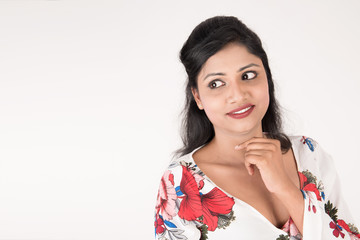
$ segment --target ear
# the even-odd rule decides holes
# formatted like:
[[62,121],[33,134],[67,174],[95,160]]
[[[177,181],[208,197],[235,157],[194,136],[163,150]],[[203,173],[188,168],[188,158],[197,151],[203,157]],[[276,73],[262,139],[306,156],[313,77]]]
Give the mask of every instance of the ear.
[[191,89],[192,93],[193,96],[196,102],[199,109],[202,110],[204,109],[202,105],[201,100],[199,95],[198,90],[192,87]]

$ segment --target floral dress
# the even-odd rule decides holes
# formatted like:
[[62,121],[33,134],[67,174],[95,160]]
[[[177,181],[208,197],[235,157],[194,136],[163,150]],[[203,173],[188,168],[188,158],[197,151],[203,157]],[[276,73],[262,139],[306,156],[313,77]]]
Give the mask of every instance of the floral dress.
[[253,207],[223,191],[208,178],[197,166],[192,157],[193,153],[198,149],[171,162],[161,179],[155,210],[155,217],[154,222],[156,239],[167,240],[186,239],[190,240],[207,239],[225,239],[229,240],[236,239],[256,239],[293,240],[302,239],[309,240],[360,239],[359,231],[355,226],[345,203],[342,198],[339,182],[332,158],[312,139],[301,136],[294,136],[290,138],[297,165],[300,182],[305,204],[304,210],[303,237],[299,232],[291,218],[286,223],[281,229],[276,227]]

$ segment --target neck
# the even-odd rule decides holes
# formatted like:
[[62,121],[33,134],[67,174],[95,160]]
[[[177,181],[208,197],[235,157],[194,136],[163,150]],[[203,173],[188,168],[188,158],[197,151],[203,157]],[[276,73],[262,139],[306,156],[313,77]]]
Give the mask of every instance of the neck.
[[220,161],[225,164],[227,163],[229,164],[244,163],[244,150],[235,150],[235,146],[251,139],[255,137],[263,137],[263,134],[261,126],[251,131],[245,133],[237,134],[232,134],[219,131],[215,131],[215,136],[208,145],[209,148],[211,148],[216,156],[216,161]]

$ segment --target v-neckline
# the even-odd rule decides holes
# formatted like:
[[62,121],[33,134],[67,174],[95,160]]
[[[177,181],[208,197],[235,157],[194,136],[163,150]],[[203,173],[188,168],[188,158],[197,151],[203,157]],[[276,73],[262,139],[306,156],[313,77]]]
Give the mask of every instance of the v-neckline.
[[[196,168],[203,174],[202,176],[213,185],[217,188],[219,189],[228,196],[232,198],[236,201],[240,203],[245,207],[246,207],[252,211],[260,217],[265,223],[269,225],[276,230],[288,234],[283,230],[282,230],[291,217],[291,215],[289,218],[284,224],[281,228],[276,227],[273,223],[262,214],[254,207],[248,203],[230,194],[221,188],[210,179],[198,166],[195,161],[193,157],[193,154],[198,150],[205,146],[206,145],[202,145],[191,152],[189,153],[190,159]],[[301,179],[299,175],[299,164],[298,160],[299,156],[297,151],[297,147],[295,143],[296,136],[290,136],[289,138],[292,144],[291,149],[293,153],[294,156],[297,173],[299,179],[300,187],[301,189]]]

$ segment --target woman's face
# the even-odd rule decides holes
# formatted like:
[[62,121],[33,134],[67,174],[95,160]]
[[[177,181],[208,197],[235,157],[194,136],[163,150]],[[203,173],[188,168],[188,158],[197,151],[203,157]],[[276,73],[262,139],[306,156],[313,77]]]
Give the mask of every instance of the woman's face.
[[248,52],[245,46],[235,43],[230,43],[207,60],[199,74],[197,79],[198,89],[192,91],[199,108],[204,110],[209,119],[213,124],[216,134],[221,132],[235,134],[244,134],[252,132],[262,133],[261,121],[267,110],[269,103],[268,85],[266,73],[260,58]]

